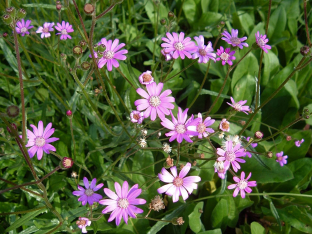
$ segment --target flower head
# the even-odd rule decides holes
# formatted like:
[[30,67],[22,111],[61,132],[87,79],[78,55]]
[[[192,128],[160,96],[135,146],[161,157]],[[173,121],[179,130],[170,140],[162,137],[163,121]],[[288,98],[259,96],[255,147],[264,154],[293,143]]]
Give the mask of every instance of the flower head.
[[103,186],[103,183],[101,183],[96,186],[96,180],[98,179],[94,178],[91,182],[89,186],[89,180],[85,177],[83,179],[83,184],[84,182],[85,189],[82,187],[78,185],[78,187],[79,191],[74,191],[72,194],[79,197],[78,201],[81,201],[83,206],[87,204],[87,201],[89,205],[91,205],[95,202],[99,202],[99,200],[103,197],[99,194],[95,193],[97,191]]
[[162,147],[164,151],[164,152],[169,154],[171,152],[172,148],[173,147],[169,147],[171,146],[167,143],[163,143],[163,147]]
[[193,119],[195,118],[191,117],[187,120],[187,114],[188,108],[183,111],[185,112],[182,112],[182,110],[179,106],[178,110],[177,119],[173,116],[172,111],[171,113],[172,121],[166,118],[162,119],[161,125],[168,129],[172,130],[164,135],[168,136],[166,137],[170,136],[169,142],[171,142],[176,139],[178,143],[181,143],[184,139],[189,142],[193,142],[190,138],[190,136],[197,136],[199,132],[196,132],[195,127],[198,123],[200,120],[199,118]]
[[232,104],[227,102],[227,104],[234,108],[235,110],[239,112],[243,112],[248,115],[248,111],[250,111],[250,110],[249,106],[244,106],[244,105],[247,101],[248,100],[243,100],[236,102],[234,101],[233,97],[229,98],[231,99]]
[[225,177],[225,173],[226,175],[227,170],[225,167],[224,169],[224,165],[223,161],[216,161],[214,165],[215,171],[215,173],[218,173],[219,178],[224,179]]
[[149,205],[149,209],[151,209],[158,212],[159,211],[162,209],[165,209],[165,207],[163,199],[158,195],[157,195],[153,198],[155,199],[152,199],[150,204]]
[[154,82],[154,77],[153,79],[152,72],[148,70],[147,71],[142,73],[139,77],[139,81],[140,83],[145,85],[150,84]]
[[177,202],[179,199],[180,194],[183,198],[183,200],[186,200],[193,191],[195,189],[197,189],[197,184],[195,183],[201,181],[201,178],[198,176],[191,176],[185,177],[190,170],[192,165],[188,162],[182,169],[178,176],[176,166],[174,166],[170,168],[171,174],[164,168],[162,168],[161,173],[158,174],[159,179],[164,182],[168,184],[161,187],[156,191],[161,194],[166,193],[167,195],[172,196],[173,202]]
[[277,158],[276,162],[279,162],[280,166],[282,166],[286,164],[287,164],[287,160],[288,156],[287,155],[283,156],[283,151],[279,152],[281,153],[276,153]]
[[220,161],[224,161],[224,167],[227,171],[231,164],[233,169],[236,173],[240,167],[239,163],[245,163],[245,160],[244,160],[239,157],[242,157],[246,155],[245,149],[243,148],[241,148],[241,144],[239,143],[237,143],[234,147],[232,141],[227,141],[226,144],[225,150],[221,148],[217,148],[217,153],[219,156],[217,160]]
[[304,139],[302,139],[299,141],[300,140],[295,141],[295,145],[298,147],[302,146],[301,145],[304,141]]
[[168,53],[172,53],[172,58],[176,59],[181,56],[181,60],[185,58],[185,56],[191,59],[192,57],[191,53],[195,51],[196,51],[196,46],[194,42],[193,41],[192,42],[190,37],[188,37],[184,38],[184,33],[180,31],[180,35],[175,32],[171,33],[167,32],[166,34],[167,38],[163,36],[162,40],[166,43],[161,43],[161,47],[165,48],[165,52]]
[[74,32],[73,27],[72,29],[72,25],[69,24],[69,22],[62,21],[62,24],[58,23],[57,22],[57,26],[55,26],[55,29],[59,31],[61,33],[56,33],[56,35],[57,35],[61,34],[60,39],[63,40],[67,40],[68,38],[71,39],[71,37],[68,33]]
[[33,132],[27,129],[27,134],[28,142],[26,146],[27,147],[31,147],[28,151],[30,158],[34,157],[34,156],[37,152],[37,157],[40,161],[43,155],[43,150],[46,154],[50,154],[49,150],[50,151],[56,151],[55,147],[48,143],[50,143],[59,140],[59,138],[55,138],[55,137],[50,138],[50,136],[54,133],[55,129],[50,127],[52,127],[52,123],[48,124],[45,129],[44,129],[42,120],[38,122],[38,128],[35,126],[31,124],[30,126],[33,128]]
[[207,46],[204,45],[204,38],[201,34],[199,37],[194,37],[195,41],[196,40],[198,47],[197,45],[197,49],[195,52],[192,56],[193,59],[199,58],[198,63],[207,63],[209,60],[210,59],[214,61],[216,61],[216,55],[217,54],[213,53],[213,50],[211,42],[208,42]]
[[[254,148],[257,147],[258,144],[256,143],[251,143],[250,146]],[[252,157],[252,154],[250,152],[246,151],[246,155],[250,158]],[[250,137],[247,137],[246,140],[248,143],[250,139]]]
[[165,59],[165,61],[168,61],[172,59],[173,58],[172,55],[173,53],[172,52],[168,52],[168,53],[164,50],[166,49],[162,49],[161,52]]
[[230,130],[230,124],[226,119],[222,119],[221,123],[220,121],[219,129],[223,131],[229,132]]
[[82,233],[87,233],[86,227],[91,225],[91,221],[87,218],[83,217],[79,217],[79,219],[80,220],[76,221],[76,223],[81,230],[82,228]]
[[16,24],[16,28],[15,28],[17,33],[20,34],[22,35],[20,36],[25,36],[25,34],[29,34],[28,30],[34,27],[35,26],[29,25],[31,24],[31,20],[27,20],[26,23],[23,18],[22,20],[17,22]]
[[267,39],[265,34],[263,35],[261,35],[259,31],[255,34],[256,40],[256,42],[259,47],[266,53],[268,53],[268,51],[266,50],[271,49],[271,46],[266,44],[269,40]]
[[247,37],[239,38],[238,37],[238,30],[236,29],[232,29],[230,34],[226,31],[225,31],[221,34],[225,37],[220,38],[225,41],[234,47],[238,46],[241,49],[243,49],[243,46],[248,47],[248,44],[242,41],[248,40],[247,39]]
[[161,119],[165,118],[165,115],[169,115],[170,113],[168,109],[174,109],[174,104],[170,103],[175,101],[174,97],[166,97],[172,93],[173,92],[169,89],[161,93],[161,92],[163,88],[163,83],[159,83],[158,85],[154,82],[146,85],[147,92],[141,88],[136,89],[137,93],[145,99],[139,99],[134,102],[135,106],[137,106],[137,110],[140,111],[145,110],[144,113],[144,118],[150,117],[153,122],[156,119],[157,115]]
[[250,193],[252,192],[252,189],[249,187],[253,187],[257,186],[256,181],[249,181],[248,183],[248,179],[251,177],[251,173],[250,172],[248,176],[245,180],[245,172],[242,171],[241,174],[241,178],[235,177],[237,176],[233,177],[233,180],[238,183],[236,184],[232,184],[228,186],[228,189],[235,189],[233,195],[233,197],[236,197],[240,191],[241,198],[245,198],[245,192]]
[[110,222],[115,219],[117,227],[120,223],[122,217],[127,224],[128,218],[129,215],[133,218],[136,218],[136,214],[143,213],[142,209],[136,207],[135,205],[142,205],[146,203],[146,200],[137,197],[141,194],[142,190],[138,188],[138,184],[136,184],[128,190],[129,186],[127,181],[124,181],[122,188],[119,183],[115,182],[115,189],[116,193],[107,188],[104,188],[104,193],[111,199],[104,199],[98,202],[103,205],[107,205],[107,207],[101,211],[105,214],[112,211],[108,220]]
[[134,123],[142,124],[143,120],[144,120],[144,116],[143,112],[140,112],[135,110],[131,112],[130,115],[131,122]]
[[45,38],[43,37],[47,38],[51,36],[51,33],[49,32],[54,31],[53,25],[54,27],[54,22],[50,23],[46,22],[43,25],[43,27],[40,26],[37,30],[36,33],[41,33],[41,38]]
[[221,49],[217,49],[217,53],[216,54],[221,57],[216,58],[216,61],[222,60],[222,65],[225,65],[227,62],[229,65],[233,65],[233,62],[230,60],[235,60],[236,58],[237,57],[233,56],[235,53],[235,51],[230,51],[230,48],[226,48],[224,51],[224,49],[221,45],[220,48]]
[[200,138],[207,137],[210,133],[214,133],[214,130],[212,128],[208,128],[208,126],[212,125],[215,121],[214,119],[211,119],[211,117],[207,117],[203,122],[203,119],[201,113],[198,113],[198,118],[201,120],[197,123],[196,127],[191,127],[188,129],[194,130],[198,132],[198,138]]

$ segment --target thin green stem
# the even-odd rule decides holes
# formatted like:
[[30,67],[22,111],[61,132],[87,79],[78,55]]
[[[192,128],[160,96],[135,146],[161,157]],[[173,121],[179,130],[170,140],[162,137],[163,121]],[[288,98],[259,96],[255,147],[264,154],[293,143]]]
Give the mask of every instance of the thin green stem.
[[125,76],[119,68],[117,68],[117,70],[127,82],[131,85],[134,90],[136,90],[135,86],[131,83],[129,79]]
[[175,62],[175,60],[172,61],[174,62],[172,62],[168,71],[163,79],[161,78],[163,81],[164,83],[166,79],[166,78],[172,69],[173,66]]
[[[167,79],[169,80],[165,80],[164,78],[164,82],[167,82],[180,74],[190,67],[197,62],[198,62],[198,59],[196,59],[187,66],[180,71],[176,74],[169,78]],[[173,64],[172,65],[173,67]]]
[[28,213],[39,210],[44,209],[47,207],[43,206],[42,207],[31,209],[23,211],[10,212],[4,213],[0,213],[0,216],[4,216],[16,214],[23,214]]

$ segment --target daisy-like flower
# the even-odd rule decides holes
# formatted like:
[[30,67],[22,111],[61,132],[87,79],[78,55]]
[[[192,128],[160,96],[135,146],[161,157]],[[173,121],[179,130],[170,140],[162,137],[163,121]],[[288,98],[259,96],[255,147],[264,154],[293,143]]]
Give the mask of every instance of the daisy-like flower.
[[135,110],[131,112],[130,115],[131,122],[134,123],[142,124],[142,123],[144,119],[144,117],[143,112],[140,112]]
[[50,23],[46,22],[43,25],[43,27],[40,26],[36,32],[37,33],[41,33],[41,38],[47,38],[51,36],[51,33],[49,32],[54,31],[53,25],[54,27],[54,22]]
[[299,141],[300,140],[295,141],[295,145],[298,147],[302,146],[301,145],[304,141],[304,139],[302,139]]
[[180,194],[183,198],[183,200],[186,200],[193,191],[195,189],[197,189],[197,184],[195,183],[201,181],[201,178],[198,176],[192,176],[184,177],[187,175],[191,168],[191,164],[188,162],[182,169],[178,176],[176,166],[174,166],[170,168],[171,174],[164,168],[162,168],[161,173],[158,174],[159,179],[164,182],[169,184],[163,186],[158,189],[157,188],[157,192],[161,194],[164,193],[172,197],[174,203],[178,201]]
[[224,167],[224,165],[223,161],[216,161],[214,165],[215,171],[215,173],[218,173],[219,178],[224,179],[225,177],[225,175],[227,171]]
[[161,92],[163,88],[163,83],[159,83],[158,85],[154,82],[146,85],[147,92],[141,88],[137,88],[136,92],[145,99],[140,99],[136,100],[134,104],[137,108],[138,111],[146,110],[144,112],[144,118],[146,118],[150,116],[150,118],[153,122],[156,119],[157,115],[161,119],[165,118],[165,115],[169,115],[170,113],[168,109],[174,109],[174,105],[170,102],[172,102],[176,101],[174,97],[166,97],[172,93],[173,92],[169,89],[168,89],[161,93]]
[[249,174],[247,178],[245,180],[245,172],[242,171],[241,174],[241,178],[235,177],[237,176],[233,177],[233,180],[238,184],[232,184],[228,186],[228,189],[235,189],[233,193],[233,197],[236,197],[240,191],[241,198],[245,198],[245,192],[250,193],[252,192],[252,189],[249,187],[253,187],[257,186],[256,181],[248,181],[251,176],[251,171]]
[[239,38],[238,37],[238,30],[236,29],[232,29],[230,34],[226,31],[225,31],[221,34],[225,37],[220,38],[225,41],[234,47],[238,46],[241,49],[243,49],[243,46],[248,47],[248,44],[242,41],[248,40],[247,39],[247,37]]
[[96,178],[93,179],[89,185],[89,181],[88,180],[85,176],[83,179],[83,184],[84,182],[85,189],[82,187],[78,185],[78,189],[80,190],[72,192],[72,194],[79,197],[78,201],[82,201],[82,205],[86,205],[88,201],[89,206],[90,205],[91,205],[95,202],[99,202],[99,200],[103,197],[99,194],[95,193],[97,191],[103,186],[103,183],[101,183],[96,186]]
[[57,26],[55,26],[55,30],[56,29],[61,32],[60,33],[56,33],[56,35],[57,35],[61,34],[60,39],[63,40],[71,39],[72,38],[68,33],[74,32],[73,27],[72,29],[72,25],[69,24],[69,22],[62,21],[62,24],[58,23],[57,22]]
[[[256,143],[251,143],[250,146],[254,148],[257,147],[258,144]],[[246,151],[247,156],[250,158],[252,157],[252,154],[248,151]],[[247,137],[246,140],[248,143],[250,139],[250,137]]]
[[195,51],[196,51],[196,46],[194,42],[193,41],[192,42],[190,37],[188,37],[184,38],[184,33],[180,31],[180,35],[175,32],[171,33],[167,32],[166,34],[167,38],[163,36],[162,40],[166,43],[161,43],[161,47],[165,48],[165,52],[168,53],[172,53],[172,58],[176,59],[181,56],[181,60],[185,58],[185,56],[191,59],[192,57],[191,53]]
[[198,138],[202,139],[203,137],[207,137],[210,133],[214,133],[214,130],[212,128],[208,128],[208,126],[212,125],[215,121],[214,119],[211,119],[211,117],[207,117],[203,122],[203,119],[201,113],[198,113],[198,117],[200,120],[197,125],[196,127],[191,127],[188,129],[194,130],[198,132]]
[[120,60],[124,60],[127,58],[124,54],[128,54],[128,50],[122,49],[124,50],[119,50],[126,45],[123,43],[119,44],[119,39],[115,39],[114,41],[110,40],[106,41],[106,40],[104,37],[101,41],[101,45],[102,44],[106,46],[106,50],[103,52],[103,56],[98,62],[98,67],[101,68],[105,65],[107,65],[107,69],[108,71],[112,71],[112,67],[118,68],[119,66],[117,59]]
[[187,120],[187,114],[188,108],[184,110],[184,112],[181,111],[183,110],[179,107],[178,109],[177,120],[173,115],[171,111],[172,121],[166,118],[162,119],[162,120],[161,124],[166,128],[170,129],[171,131],[165,134],[168,138],[170,136],[169,142],[171,142],[176,139],[178,143],[181,143],[184,139],[188,142],[193,142],[190,138],[190,136],[197,136],[199,132],[196,132],[195,128],[200,120],[199,118],[193,119],[195,118],[191,117]]
[[25,36],[25,34],[29,34],[28,30],[34,27],[35,26],[29,25],[31,24],[31,20],[27,20],[26,23],[23,18],[22,20],[17,22],[16,24],[16,28],[15,28],[17,33],[20,34],[22,35],[20,36]]
[[214,61],[216,61],[216,55],[217,54],[213,53],[213,50],[211,42],[208,42],[207,46],[204,45],[204,38],[201,34],[199,37],[194,37],[194,38],[196,41],[198,46],[197,47],[196,51],[192,56],[193,59],[195,59],[199,58],[198,63],[207,63],[210,59]]
[[26,147],[30,147],[32,148],[28,149],[28,153],[31,159],[37,152],[37,156],[38,160],[41,160],[44,151],[46,154],[50,154],[49,150],[50,151],[56,151],[56,148],[50,144],[49,143],[59,140],[59,138],[51,137],[50,139],[50,136],[54,133],[55,129],[50,127],[52,127],[52,123],[49,123],[46,127],[45,129],[43,126],[43,122],[39,121],[38,125],[38,129],[35,125],[29,125],[33,128],[33,132],[27,129],[27,134],[28,142],[26,146]]
[[216,54],[221,57],[216,58],[216,61],[222,60],[222,65],[225,65],[227,62],[229,65],[233,65],[233,62],[230,60],[235,60],[236,58],[237,57],[233,56],[235,53],[235,51],[230,51],[230,48],[226,48],[224,51],[224,49],[221,45],[220,48],[221,49],[217,49],[217,53]]
[[136,207],[135,205],[142,205],[146,203],[146,200],[137,197],[141,194],[142,190],[138,188],[138,184],[136,184],[128,190],[129,186],[127,181],[123,182],[122,189],[119,183],[115,182],[115,189],[116,193],[107,188],[104,188],[104,193],[111,199],[104,199],[98,202],[103,205],[107,205],[107,207],[101,211],[105,214],[112,211],[108,220],[110,222],[115,219],[117,227],[120,223],[122,217],[127,224],[128,220],[128,216],[131,216],[132,218],[136,218],[136,214],[143,213],[142,209]]
[[265,34],[263,35],[261,35],[259,31],[255,34],[256,40],[256,42],[259,47],[266,53],[268,53],[268,49],[271,49],[271,46],[266,44],[266,42],[267,44],[269,40],[267,39]]
[[231,164],[233,169],[236,173],[240,167],[239,163],[245,163],[245,160],[244,160],[239,157],[242,157],[246,155],[245,149],[243,148],[241,148],[241,144],[239,143],[234,146],[232,141],[227,141],[226,144],[225,150],[221,148],[217,148],[217,153],[219,156],[217,160],[220,161],[224,161],[224,167],[227,171]]
[[151,71],[147,70],[147,71],[142,73],[139,77],[139,81],[140,83],[145,85],[150,84],[154,82],[154,79],[151,74],[153,73]]
[[164,57],[165,57],[165,61],[168,61],[172,59],[173,57],[172,56],[172,52],[168,52],[168,53],[164,50],[166,49],[162,49],[161,52]]
[[91,225],[91,221],[87,218],[83,217],[79,217],[79,219],[80,220],[76,221],[76,223],[81,230],[82,228],[82,233],[87,233],[86,227]]
[[283,156],[283,151],[279,152],[281,153],[276,153],[277,158],[276,163],[277,161],[280,165],[281,166],[285,165],[286,163],[287,165],[287,160],[288,156],[287,155]]
[[229,132],[230,130],[230,124],[226,119],[222,119],[221,123],[220,121],[219,129],[223,131]]
[[248,115],[248,111],[250,111],[250,110],[249,106],[244,106],[244,105],[247,101],[248,100],[243,100],[236,102],[234,101],[233,97],[229,98],[231,99],[232,104],[227,102],[227,104],[234,108],[235,110],[239,112],[243,112]]

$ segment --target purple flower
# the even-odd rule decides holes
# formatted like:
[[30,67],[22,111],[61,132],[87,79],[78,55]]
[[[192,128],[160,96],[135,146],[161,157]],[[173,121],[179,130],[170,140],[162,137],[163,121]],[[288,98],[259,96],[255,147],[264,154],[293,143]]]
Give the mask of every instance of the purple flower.
[[248,183],[248,179],[251,177],[251,173],[250,172],[248,176],[245,180],[245,172],[242,171],[241,174],[241,179],[235,176],[233,179],[238,184],[232,184],[228,186],[228,189],[233,189],[235,188],[233,195],[233,197],[236,197],[240,191],[241,198],[245,198],[245,192],[250,193],[252,192],[252,189],[249,187],[253,187],[257,186],[256,181],[249,181]]
[[154,82],[154,77],[153,79],[152,72],[148,70],[147,71],[142,73],[139,77],[139,82],[144,85],[150,84]]
[[276,153],[277,158],[276,162],[279,162],[280,166],[282,166],[286,164],[287,164],[287,160],[288,156],[287,155],[283,156],[283,151],[279,152],[281,153]]
[[271,46],[266,44],[269,40],[267,39],[265,34],[263,35],[261,35],[259,31],[255,34],[256,40],[256,42],[259,47],[266,53],[268,53],[268,51],[266,50],[271,49]]
[[48,124],[44,130],[43,121],[39,121],[38,126],[38,128],[35,126],[31,124],[30,126],[33,128],[33,132],[27,129],[27,134],[28,142],[26,146],[26,147],[30,147],[32,148],[28,149],[28,153],[31,159],[37,152],[37,157],[40,161],[43,155],[43,150],[46,154],[50,154],[49,150],[50,151],[56,151],[55,147],[48,143],[50,143],[59,140],[59,138],[55,138],[55,137],[50,138],[50,136],[54,133],[55,129],[50,127],[52,127],[52,123]]
[[31,24],[31,20],[27,20],[25,24],[25,22],[23,18],[22,20],[17,22],[16,24],[16,28],[15,28],[17,33],[20,34],[22,35],[20,36],[25,36],[25,34],[29,34],[28,30],[34,27],[35,26],[29,25]]
[[196,126],[192,126],[188,128],[191,130],[199,132],[198,133],[198,138],[208,137],[209,133],[214,133],[214,130],[211,128],[206,128],[211,125],[216,121],[213,119],[210,118],[212,117],[208,117],[203,121],[202,115],[199,113],[198,112],[198,117],[200,120]]
[[131,112],[130,115],[131,122],[134,123],[142,124],[143,120],[144,120],[144,116],[143,112],[140,112],[135,110]]
[[174,203],[178,201],[179,200],[179,196],[182,195],[184,201],[185,200],[186,200],[193,191],[195,189],[197,189],[197,184],[195,183],[201,181],[201,178],[198,176],[191,176],[185,177],[190,170],[192,165],[188,162],[182,169],[179,174],[178,176],[177,174],[177,170],[176,166],[174,166],[170,168],[171,174],[164,168],[162,168],[161,173],[158,174],[159,179],[164,182],[169,184],[163,186],[158,189],[157,188],[157,192],[161,194],[164,193],[172,197]]
[[[165,134],[168,138],[170,136],[169,142],[171,142],[176,139],[178,143],[181,143],[184,139],[188,142],[193,142],[190,138],[190,136],[197,136],[198,132],[195,131],[194,126],[196,126],[200,120],[199,118],[193,119],[193,117],[190,117],[187,121],[187,114],[188,108],[184,110],[183,114],[182,109],[179,107],[178,109],[177,120],[173,115],[171,111],[172,121],[166,118],[162,119],[161,125],[171,130],[171,131]],[[192,127],[193,126],[194,131],[189,128]]]
[[74,31],[72,27],[73,26],[69,24],[69,22],[62,21],[62,24],[58,23],[57,22],[57,26],[55,26],[55,30],[56,29],[61,32],[60,33],[56,33],[56,35],[57,35],[61,34],[60,39],[63,40],[67,40],[69,37],[69,39],[73,38],[67,33],[75,32]]
[[175,32],[171,33],[167,32],[166,34],[168,38],[164,37],[161,39],[166,42],[161,44],[162,45],[160,46],[165,48],[165,52],[168,53],[172,53],[172,58],[176,59],[181,56],[181,60],[185,58],[185,56],[191,59],[192,57],[191,53],[195,51],[196,51],[196,46],[194,42],[193,41],[192,42],[190,37],[188,37],[184,38],[184,33],[182,32],[181,31],[179,35]]
[[216,54],[221,57],[219,57],[215,60],[217,61],[222,60],[222,65],[225,65],[227,62],[229,65],[233,65],[233,62],[230,60],[235,60],[236,58],[235,56],[231,56],[235,54],[235,51],[231,51],[230,53],[230,48],[226,48],[224,51],[224,49],[221,45],[220,48],[221,49],[217,49],[217,53]]
[[36,32],[37,33],[41,33],[41,38],[45,38],[43,37],[47,38],[51,36],[51,35],[50,31],[54,31],[53,25],[54,27],[54,22],[50,23],[46,22],[43,25],[43,27],[40,26]]
[[[250,158],[252,157],[252,154],[250,152],[246,151],[246,155]],[[253,148],[257,147],[258,144],[256,143],[252,143],[249,145],[253,147]],[[247,137],[246,140],[248,143],[250,139],[250,137]]]
[[231,164],[234,171],[236,172],[241,168],[239,164],[240,163],[245,163],[245,160],[244,160],[239,157],[242,157],[246,155],[245,149],[243,148],[241,148],[241,144],[239,143],[237,143],[233,148],[233,142],[231,141],[227,141],[226,143],[225,150],[224,150],[221,148],[217,148],[217,154],[220,155],[217,160],[220,161],[225,161],[224,163],[224,167],[226,170],[230,167],[230,163]]
[[107,69],[108,71],[112,71],[112,67],[118,68],[119,66],[117,59],[120,60],[124,60],[127,58],[124,54],[128,54],[128,50],[119,50],[126,45],[123,43],[119,44],[119,40],[117,39],[113,40],[115,41],[109,40],[107,42],[105,38],[102,38],[101,43],[101,44],[106,46],[106,50],[104,51],[103,56],[98,62],[98,67],[101,68],[105,65],[107,65]]
[[299,142],[299,140],[295,141],[295,145],[298,147],[302,146],[301,145],[304,141],[304,139],[300,140]]
[[87,233],[86,227],[91,225],[91,221],[87,218],[83,217],[79,217],[79,219],[80,220],[76,221],[76,223],[81,230],[82,228],[82,233]]
[[224,179],[225,179],[225,175],[227,171],[227,170],[224,166],[224,165],[223,161],[216,161],[214,165],[215,171],[215,173],[218,173],[219,178]]
[[232,29],[230,34],[226,31],[225,31],[221,34],[224,36],[226,36],[221,38],[222,40],[226,41],[226,42],[234,47],[238,46],[241,49],[243,49],[243,46],[248,47],[248,44],[246,43],[241,43],[246,40],[247,40],[247,37],[239,38],[238,37],[238,30],[236,29]]
[[216,61],[216,55],[217,54],[213,53],[213,50],[211,42],[210,43],[209,41],[207,46],[204,45],[204,38],[201,34],[199,37],[194,37],[194,38],[196,41],[198,46],[196,51],[192,56],[193,59],[199,58],[198,63],[207,63],[209,60],[210,59],[214,61]]
[[99,190],[103,185],[103,183],[101,183],[96,186],[96,180],[98,179],[94,178],[91,182],[89,186],[89,180],[85,177],[84,176],[83,181],[84,185],[86,189],[78,185],[78,187],[79,191],[75,191],[71,193],[76,196],[80,196],[81,197],[77,200],[80,201],[82,201],[82,205],[86,205],[87,201],[91,206],[94,202],[99,202],[99,200],[103,197],[99,194],[93,192],[95,192]]
[[235,110],[239,112],[243,112],[248,115],[248,111],[250,111],[250,110],[249,106],[243,106],[247,101],[248,100],[243,100],[239,101],[236,103],[233,98],[234,97],[229,98],[231,99],[232,104],[227,102],[227,104],[234,108]]
[[172,59],[172,54],[174,53],[170,52],[166,53],[165,49],[162,49],[161,52],[163,56],[164,56],[166,61],[168,61]]
[[146,85],[147,92],[141,88],[136,89],[137,93],[145,99],[140,99],[136,100],[134,104],[137,108],[138,111],[146,110],[144,112],[144,118],[150,117],[153,122],[155,120],[157,115],[161,119],[165,118],[165,115],[169,115],[170,113],[168,109],[174,109],[174,105],[170,102],[172,102],[176,101],[174,97],[166,97],[172,93],[173,92],[169,89],[168,89],[161,93],[161,92],[163,88],[163,83],[159,83],[158,85],[154,82]]
[[142,190],[138,188],[138,184],[136,184],[128,190],[129,186],[127,181],[123,182],[122,189],[119,183],[115,182],[115,189],[116,193],[107,188],[104,188],[104,192],[110,199],[104,199],[98,202],[103,205],[107,205],[107,207],[101,211],[105,214],[112,211],[108,220],[110,222],[115,219],[117,227],[120,223],[122,217],[127,224],[128,218],[129,215],[133,218],[136,218],[136,214],[143,213],[142,209],[136,207],[135,205],[141,205],[146,203],[146,200],[137,197],[141,194]]
[[230,124],[226,119],[222,119],[221,123],[220,121],[219,129],[223,131],[229,132],[230,130]]

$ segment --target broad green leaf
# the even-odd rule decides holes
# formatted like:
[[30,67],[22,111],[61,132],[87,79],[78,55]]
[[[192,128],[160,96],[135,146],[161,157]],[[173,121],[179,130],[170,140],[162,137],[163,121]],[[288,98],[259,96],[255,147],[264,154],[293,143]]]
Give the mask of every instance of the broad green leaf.
[[265,233],[265,228],[257,222],[252,222],[251,225],[251,234],[265,234],[266,232]]
[[[210,90],[202,89],[200,93],[200,95],[208,94],[209,95],[213,96],[217,96],[220,94],[216,92]],[[230,96],[223,94],[221,94],[220,97],[230,99]]]
[[[159,24],[159,22],[156,22],[157,18],[157,8],[153,2],[154,1],[147,1],[145,5],[145,9],[148,16],[153,25],[155,26],[156,23]],[[159,6],[159,17],[158,15],[159,20],[163,18],[167,18],[168,11],[166,7],[162,4],[164,3],[160,3]]]
[[[193,28],[197,30],[205,30],[207,27],[212,28],[216,27],[216,26],[222,18],[222,15],[218,13],[214,12],[206,12],[201,15],[200,19],[195,22],[194,23]],[[192,1],[194,0],[190,0],[188,1]]]
[[266,85],[270,80],[272,75],[274,75],[277,71],[279,67],[280,66],[278,57],[270,50],[268,50],[268,53],[264,53],[263,61],[264,65],[263,72],[261,80],[261,84],[264,85]]
[[16,58],[13,54],[9,47],[7,45],[3,38],[0,38],[0,47],[3,52],[4,55],[6,60],[10,65],[12,69],[16,72],[17,75],[18,73],[17,62]]
[[199,234],[222,234],[222,233],[221,229],[213,229],[215,230],[211,230],[198,233]]
[[282,32],[285,30],[287,18],[286,20],[286,12],[283,6],[281,5],[276,9],[274,10],[270,18],[270,20],[268,28],[268,32],[267,37],[270,38],[271,41],[275,41],[276,40],[280,37]]
[[189,218],[189,225],[192,231],[196,233],[197,233],[202,230],[201,229],[202,223],[200,218],[201,216],[201,212],[199,212],[199,210],[203,210],[203,206],[204,204],[203,202],[199,202],[195,207],[193,212],[188,216]]
[[268,200],[270,204],[270,208],[271,212],[277,221],[281,229],[282,229],[282,225],[281,222],[280,217],[275,207],[273,201],[272,203],[272,199],[268,196],[266,195],[262,196],[267,200]]
[[211,218],[212,226],[215,228],[221,228],[222,230],[225,229],[228,224],[228,219],[229,209],[227,200],[223,199],[221,199],[217,204],[214,209],[213,209]]

